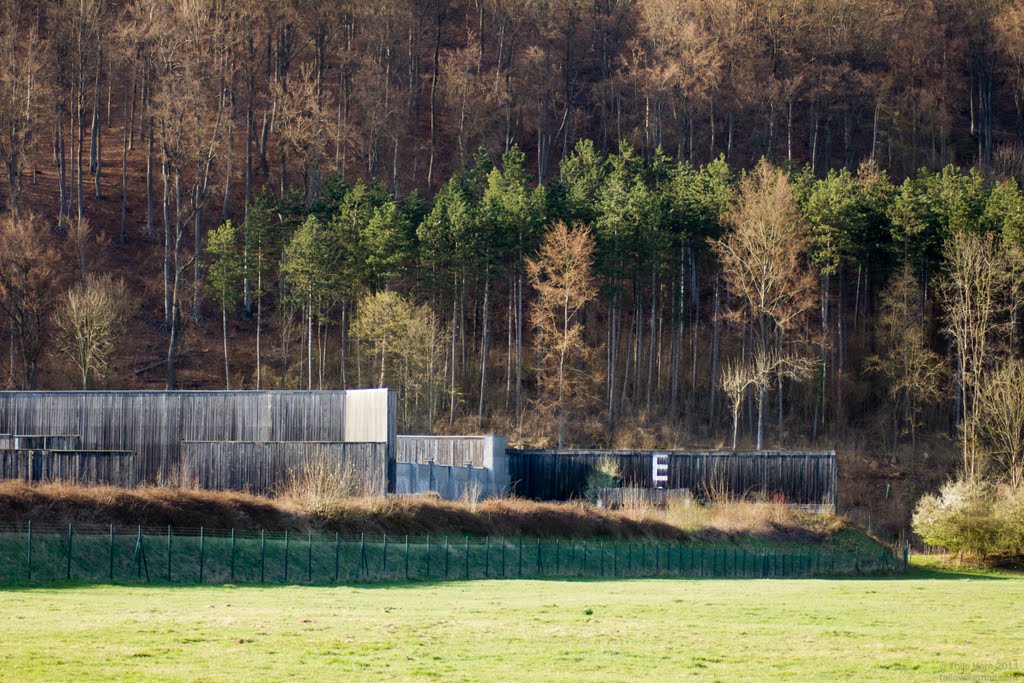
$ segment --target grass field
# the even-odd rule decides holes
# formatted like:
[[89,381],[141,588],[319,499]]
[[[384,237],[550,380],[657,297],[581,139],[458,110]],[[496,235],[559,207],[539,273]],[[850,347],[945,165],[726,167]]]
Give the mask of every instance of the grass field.
[[0,592],[0,677],[4,680],[318,680],[431,678],[445,680],[622,680],[698,678],[766,680],[787,677],[797,680],[903,680],[909,677],[949,680],[994,680],[1024,676],[1020,639],[1024,629],[1024,577],[918,569],[900,578],[776,580],[745,579],[525,580],[368,585],[355,587],[197,587],[151,588],[112,586],[19,589]]

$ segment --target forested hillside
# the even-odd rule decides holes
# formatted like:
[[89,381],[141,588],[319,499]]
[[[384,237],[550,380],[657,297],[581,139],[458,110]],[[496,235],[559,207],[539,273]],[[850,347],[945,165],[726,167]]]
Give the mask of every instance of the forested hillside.
[[946,452],[963,465],[1019,474],[1024,438],[1019,415],[993,422],[993,407],[1024,400],[1020,313],[1023,234],[1024,8],[998,0],[803,0],[469,1],[0,0],[0,300],[4,387],[394,387],[401,393],[404,430],[493,430],[530,444],[842,446],[883,455]]

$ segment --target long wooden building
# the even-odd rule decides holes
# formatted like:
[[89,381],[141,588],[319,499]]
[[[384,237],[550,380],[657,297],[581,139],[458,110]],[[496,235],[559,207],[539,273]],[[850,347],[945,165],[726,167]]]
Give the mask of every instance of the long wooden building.
[[[381,389],[336,391],[0,391],[0,450],[25,454],[24,458],[8,456],[10,462],[22,462],[31,448],[37,463],[45,460],[47,453],[65,456],[77,453],[82,463],[107,457],[131,457],[132,483],[165,484],[181,471],[186,448],[195,462],[210,461],[210,453],[219,453],[222,459],[237,450],[230,462],[239,463],[236,469],[220,468],[210,482],[221,488],[262,488],[268,484],[266,472],[281,472],[283,465],[316,452],[343,466],[349,449],[366,479],[366,490],[382,493],[395,489],[396,394]],[[260,473],[260,482],[246,481],[249,473]],[[308,443],[333,444],[328,448],[303,446]],[[262,463],[248,462],[256,458],[282,460]],[[105,470],[93,461],[90,471]],[[42,472],[23,463],[19,467]],[[276,444],[261,448],[252,444]]]

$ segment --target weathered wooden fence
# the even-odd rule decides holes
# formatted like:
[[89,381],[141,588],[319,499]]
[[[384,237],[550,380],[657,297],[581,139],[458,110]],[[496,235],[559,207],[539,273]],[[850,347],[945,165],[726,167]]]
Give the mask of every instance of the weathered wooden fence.
[[0,479],[16,479],[29,482],[64,481],[82,484],[101,484],[128,487],[134,486],[134,453],[127,451],[87,451],[79,450],[5,449],[0,451]]
[[[478,435],[460,436],[414,435],[398,435],[396,453],[398,462],[403,463],[433,464],[442,465],[484,467],[489,445],[492,449],[494,440],[499,437]],[[504,439],[497,447],[504,448]]]
[[23,435],[66,436],[77,439],[76,447],[87,450],[122,450],[135,452],[136,483],[166,483],[179,468],[182,441],[260,442],[297,441],[368,443],[386,443],[388,458],[387,480],[391,489],[395,478],[394,463],[396,401],[394,393],[385,389],[346,391],[62,391],[54,392],[0,391],[0,432],[21,440]]
[[613,462],[626,486],[655,487],[652,477],[652,458],[657,452],[665,455],[667,480],[658,484],[667,489],[688,489],[697,497],[726,493],[735,496],[750,495],[779,496],[787,502],[799,504],[834,505],[836,498],[836,458],[834,452],[739,452],[621,451],[588,451],[578,450],[556,451],[508,450],[508,459],[513,491],[520,497],[543,500],[566,500],[583,497],[588,478],[603,460]]
[[245,490],[255,493],[273,493],[297,479],[308,478],[330,479],[328,483],[345,486],[349,493],[363,495],[384,495],[387,491],[387,445],[383,443],[310,442],[206,442],[182,442],[182,475],[203,489],[232,490]]

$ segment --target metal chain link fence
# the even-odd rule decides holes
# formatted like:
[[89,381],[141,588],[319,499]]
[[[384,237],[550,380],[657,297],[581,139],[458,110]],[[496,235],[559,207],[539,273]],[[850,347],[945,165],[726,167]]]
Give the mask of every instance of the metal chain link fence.
[[23,528],[0,528],[0,584],[30,585],[72,582],[179,584],[323,584],[390,581],[560,577],[726,577],[781,578],[888,573],[904,568],[886,549],[875,552],[833,547],[805,547],[761,549],[703,543],[450,536],[349,536],[307,533],[170,528],[77,526],[57,527],[27,525]]

